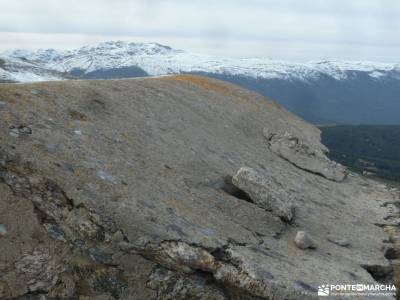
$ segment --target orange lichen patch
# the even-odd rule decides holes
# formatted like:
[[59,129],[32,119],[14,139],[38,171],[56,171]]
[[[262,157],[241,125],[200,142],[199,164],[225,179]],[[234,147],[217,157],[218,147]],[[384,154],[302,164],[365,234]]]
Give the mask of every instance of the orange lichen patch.
[[186,75],[182,75],[168,76],[161,78],[167,80],[171,80],[185,82],[195,85],[209,91],[216,92],[224,96],[228,96],[230,100],[242,105],[246,106],[246,108],[254,111],[258,111],[262,106],[267,106],[267,104],[264,100],[260,101],[260,97],[264,98],[259,95],[249,91],[244,93],[240,88],[232,84],[223,82],[219,80],[206,77],[184,74]]
[[222,83],[222,82],[205,77],[190,75],[177,75],[175,76],[171,76],[165,77],[166,79],[171,80],[181,81],[191,83],[201,87],[207,90],[231,95],[235,92],[233,88],[227,84]]

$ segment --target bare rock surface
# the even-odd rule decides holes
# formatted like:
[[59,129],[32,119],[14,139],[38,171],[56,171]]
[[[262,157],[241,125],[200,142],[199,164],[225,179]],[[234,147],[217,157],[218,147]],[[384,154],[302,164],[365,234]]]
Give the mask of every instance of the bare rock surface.
[[[342,183],[342,173],[320,171],[322,154],[310,154],[311,149],[322,149],[319,130],[259,95],[219,81],[193,76],[179,76],[145,79],[98,81],[73,81],[12,85],[0,84],[0,221],[7,233],[0,236],[0,299],[317,299],[317,287],[322,284],[391,282],[396,271],[394,264],[397,255],[389,255],[383,246],[389,244],[395,248],[399,241],[397,229],[398,215],[394,213],[388,218],[389,207],[398,197],[383,185],[351,173]],[[264,127],[270,132],[288,132],[313,146],[292,159],[276,154],[279,148],[286,149],[287,138],[268,147],[263,133]],[[293,241],[298,231],[305,231],[319,244],[314,251],[302,251]],[[336,247],[325,238],[331,232],[344,234],[352,247]],[[295,208],[294,215],[289,214],[291,205]],[[297,151],[289,147],[286,153]]]

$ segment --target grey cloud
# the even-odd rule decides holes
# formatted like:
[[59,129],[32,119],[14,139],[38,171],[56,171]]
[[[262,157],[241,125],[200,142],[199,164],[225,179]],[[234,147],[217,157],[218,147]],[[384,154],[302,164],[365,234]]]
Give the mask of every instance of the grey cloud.
[[[219,53],[221,49],[213,49],[207,45],[217,45],[226,44],[225,51],[244,56],[252,55],[258,51],[246,45],[278,44],[286,43],[292,49],[293,57],[299,57],[298,53],[303,53],[305,59],[312,59],[313,47],[320,49],[319,56],[328,55],[335,51],[341,56],[346,48],[350,56],[355,52],[348,47],[370,53],[371,58],[392,48],[400,49],[398,38],[400,31],[400,2],[396,0],[291,0],[218,0],[189,1],[183,0],[113,0],[73,0],[65,1],[43,0],[28,0],[8,1],[4,1],[0,15],[0,32],[13,32],[22,38],[23,34],[36,33],[44,36],[65,35],[78,36],[86,36],[89,42],[91,36],[101,36],[105,38],[134,37],[180,40],[179,45],[186,39],[189,48],[202,42],[206,44],[198,50]],[[283,49],[277,48],[275,52],[271,50],[271,56],[279,56]],[[387,60],[389,55],[380,54],[382,60]],[[240,51],[229,49],[234,43]],[[11,41],[2,40],[6,45]],[[259,50],[260,55],[266,51]],[[327,49],[328,45],[334,49]]]

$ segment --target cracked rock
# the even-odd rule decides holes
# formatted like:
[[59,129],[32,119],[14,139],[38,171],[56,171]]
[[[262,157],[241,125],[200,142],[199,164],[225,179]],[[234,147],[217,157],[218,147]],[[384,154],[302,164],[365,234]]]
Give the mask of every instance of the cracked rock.
[[23,256],[21,260],[17,262],[15,266],[18,274],[24,278],[29,292],[48,291],[58,282],[59,274],[63,271],[63,267],[57,265],[54,259],[47,253],[38,251],[35,251],[31,254],[27,254]]
[[272,151],[284,159],[290,162],[301,169],[317,174],[331,180],[340,182],[344,180],[348,173],[345,167],[327,158],[326,153],[328,150],[322,144],[313,143],[300,138],[289,132],[288,131],[272,133],[265,129],[264,130],[264,136],[268,139],[269,147]]

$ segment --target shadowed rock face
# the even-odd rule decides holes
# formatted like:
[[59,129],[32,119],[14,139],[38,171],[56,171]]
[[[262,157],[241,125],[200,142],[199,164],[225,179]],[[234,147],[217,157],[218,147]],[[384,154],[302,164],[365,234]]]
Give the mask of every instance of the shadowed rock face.
[[[384,186],[351,173],[339,183],[307,170],[309,163],[301,166],[274,151],[263,132],[289,132],[299,140],[321,149],[319,131],[265,98],[232,85],[200,77],[180,76],[173,77],[104,81],[71,81],[20,85],[0,84],[0,214],[1,218],[0,253],[0,299],[139,299],[314,299],[318,285],[328,283],[374,283],[378,280],[392,281],[393,269],[386,257],[394,258],[383,248],[384,228],[390,233],[391,253],[396,253],[398,214],[387,215],[396,196]],[[298,231],[306,231],[317,245],[316,249],[299,249],[294,242]],[[346,237],[347,248],[330,242],[332,236]]]

